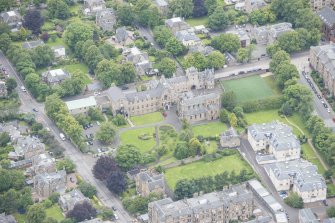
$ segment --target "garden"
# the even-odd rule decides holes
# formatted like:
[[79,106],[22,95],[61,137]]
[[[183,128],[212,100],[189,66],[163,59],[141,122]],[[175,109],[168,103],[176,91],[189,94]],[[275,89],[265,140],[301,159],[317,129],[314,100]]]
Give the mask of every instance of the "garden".
[[139,149],[141,153],[145,153],[151,151],[156,144],[155,132],[155,128],[153,127],[147,127],[145,128],[132,129],[122,132],[120,135],[121,144],[126,145],[124,144],[129,144],[134,145]]
[[130,119],[135,126],[140,126],[142,125],[155,123],[163,121],[163,117],[161,113],[159,112],[156,112],[147,114],[143,115],[137,116],[132,116]]
[[220,122],[212,122],[208,123],[199,125],[193,125],[192,128],[193,131],[195,136],[199,136],[200,135],[204,137],[211,137],[220,136],[221,133],[227,130],[227,126],[224,123]]

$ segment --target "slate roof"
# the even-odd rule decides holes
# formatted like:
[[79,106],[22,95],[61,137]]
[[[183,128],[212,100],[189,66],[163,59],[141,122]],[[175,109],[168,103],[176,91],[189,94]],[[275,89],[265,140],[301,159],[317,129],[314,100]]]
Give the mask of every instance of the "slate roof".
[[304,209],[300,209],[299,212],[299,222],[302,223],[319,223],[318,219],[316,217],[310,208],[306,208]]
[[115,37],[118,42],[122,42],[126,41],[129,36],[129,34],[125,27],[121,27],[116,29]]
[[101,26],[102,30],[107,31],[113,30],[113,28],[116,23],[116,18],[114,10],[110,8],[108,8],[97,12],[96,17],[96,23],[100,28]]
[[329,72],[333,80],[335,79],[335,45],[331,44],[327,45],[317,46],[312,46],[311,49],[312,52],[313,50],[319,60],[319,62],[323,64],[324,65],[324,69]]
[[324,8],[317,13],[322,21],[328,26],[330,27],[334,25],[335,23],[335,11],[328,6],[325,6]]
[[49,83],[57,83],[62,81],[70,77],[70,75],[68,73],[61,69],[56,69],[54,70],[50,70],[43,73],[42,74],[42,78],[43,78]]
[[146,171],[138,173],[138,178],[139,176],[140,180],[148,183],[149,190],[152,191],[156,188],[158,187],[160,188],[164,188],[165,186],[164,182],[164,178],[163,174],[152,175]]
[[197,42],[201,41],[199,37],[193,32],[189,32],[188,30],[180,30],[182,31],[177,31],[175,35],[178,40],[181,41],[193,41]]
[[3,214],[0,214],[0,222],[3,223],[15,223],[17,222],[14,217],[15,216],[9,215],[5,215],[5,213],[1,213]]
[[113,86],[114,87],[110,87],[107,91],[107,94],[112,101],[113,102],[118,102],[120,100],[126,100],[126,97],[124,93],[119,87]]
[[45,45],[45,43],[41,40],[37,40],[35,41],[27,41],[23,43],[22,47],[26,49],[31,49],[36,48],[36,47]]

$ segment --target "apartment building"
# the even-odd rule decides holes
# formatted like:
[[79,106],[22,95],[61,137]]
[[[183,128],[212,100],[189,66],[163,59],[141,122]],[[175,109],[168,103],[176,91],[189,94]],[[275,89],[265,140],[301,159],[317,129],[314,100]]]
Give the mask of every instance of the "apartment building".
[[171,198],[167,198],[149,203],[148,213],[149,217],[149,223],[170,223],[187,222],[191,223],[202,222],[206,222],[227,223],[233,220],[242,221],[247,220],[253,214],[254,202],[253,196],[251,192],[247,190],[245,184],[241,185],[235,185],[222,191],[205,194],[197,197],[181,200],[173,202]]
[[149,196],[150,192],[151,193],[165,194],[165,188],[164,175],[162,174],[156,174],[152,172],[148,171],[145,171],[138,173],[135,178],[136,187],[137,193],[144,197]]
[[277,191],[286,191],[292,189],[293,192],[297,192],[302,198],[305,204],[306,203],[324,200],[326,199],[327,187],[324,178],[317,171],[317,167],[309,162],[301,159],[297,159],[284,162],[278,162],[264,165],[264,167],[271,180]]
[[335,12],[331,7],[327,6],[325,7],[317,13],[317,14],[320,18],[322,22],[322,30],[321,30],[324,35],[325,39],[328,41],[334,42],[335,40]]
[[35,156],[30,159],[32,163],[32,166],[26,170],[26,174],[29,176],[33,176],[44,173],[51,173],[56,171],[56,163],[54,158],[51,158],[51,156],[47,154],[43,153]]
[[323,79],[325,86],[329,91],[331,95],[335,96],[335,45],[331,44],[330,45],[314,46],[311,47],[310,52],[310,66],[319,73]]

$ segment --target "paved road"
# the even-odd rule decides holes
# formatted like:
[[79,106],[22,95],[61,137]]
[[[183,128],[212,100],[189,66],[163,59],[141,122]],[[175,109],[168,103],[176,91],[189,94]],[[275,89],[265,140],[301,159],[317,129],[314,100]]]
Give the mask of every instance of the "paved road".
[[44,104],[36,102],[32,96],[27,92],[22,92],[20,88],[23,84],[19,78],[16,72],[12,66],[8,61],[4,55],[0,51],[0,63],[4,66],[11,76],[15,77],[17,81],[19,87],[18,91],[22,104],[21,108],[22,112],[32,112],[32,108],[37,108],[39,112],[35,113],[37,121],[43,123],[44,127],[49,127],[51,131],[59,142],[65,149],[65,155],[71,159],[76,164],[78,172],[85,181],[89,182],[94,185],[97,189],[98,193],[98,197],[102,202],[106,206],[111,208],[113,206],[117,208],[116,214],[118,215],[119,219],[118,221],[124,223],[131,222],[133,219],[129,215],[123,208],[121,203],[119,199],[114,196],[106,187],[103,183],[99,181],[94,178],[91,170],[96,160],[90,155],[83,154],[75,148],[73,144],[68,141],[62,141],[59,137],[60,131],[45,113],[44,108]]

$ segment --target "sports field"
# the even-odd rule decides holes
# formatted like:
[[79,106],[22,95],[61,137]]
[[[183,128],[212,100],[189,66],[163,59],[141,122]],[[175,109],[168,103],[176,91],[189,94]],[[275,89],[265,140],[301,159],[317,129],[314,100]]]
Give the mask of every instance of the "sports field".
[[270,84],[269,85],[269,81],[273,81],[272,77],[260,77],[259,75],[255,75],[255,76],[246,77],[244,78],[231,80],[223,81],[221,83],[224,88],[225,91],[234,91],[238,102],[242,102],[262,99],[278,94],[277,90],[272,88]]

